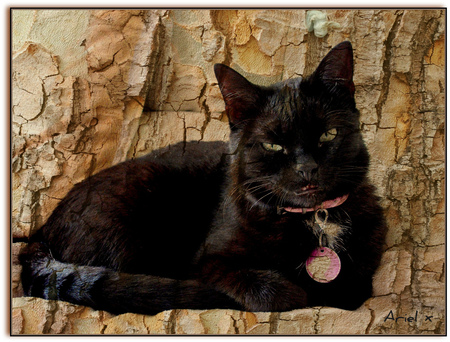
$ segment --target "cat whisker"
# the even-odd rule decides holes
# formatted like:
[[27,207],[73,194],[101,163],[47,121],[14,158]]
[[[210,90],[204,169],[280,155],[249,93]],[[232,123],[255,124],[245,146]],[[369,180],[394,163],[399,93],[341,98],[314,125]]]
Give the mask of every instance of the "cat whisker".
[[269,180],[273,177],[271,176],[262,176],[258,177],[255,177],[247,180],[241,183],[241,185],[245,185],[251,183],[255,183],[261,181]]
[[[271,186],[271,181],[270,183],[271,176],[261,176],[259,177],[251,178],[233,187],[230,192],[230,196],[223,202],[224,208],[233,200],[239,200],[246,194],[253,195],[262,189],[264,193],[268,191],[270,193],[265,194],[262,198],[258,199],[255,203],[259,202],[261,200],[265,197],[270,194],[271,190],[266,187]],[[225,212],[222,213],[225,215]]]
[[[249,184],[246,188],[247,191],[252,192],[254,191],[252,190],[256,190],[267,187],[270,183],[262,183],[258,184]],[[252,185],[254,186],[251,186]]]
[[272,194],[273,195],[275,195],[270,189],[269,192],[265,195],[260,198],[255,202],[254,202],[250,208],[250,210],[257,204],[263,200],[263,199]]

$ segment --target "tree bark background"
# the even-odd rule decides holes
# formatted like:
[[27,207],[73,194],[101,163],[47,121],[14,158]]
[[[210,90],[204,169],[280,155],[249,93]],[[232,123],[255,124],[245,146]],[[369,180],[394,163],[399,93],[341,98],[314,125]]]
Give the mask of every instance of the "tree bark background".
[[[36,10],[13,9],[12,16],[12,233],[14,238],[25,238],[42,225],[60,200],[74,184],[103,169],[127,159],[137,157],[179,141],[227,140],[228,129],[223,102],[213,72],[214,63],[228,64],[256,83],[266,84],[311,73],[332,46],[348,38],[354,46],[356,99],[361,114],[362,130],[372,158],[370,176],[377,187],[386,213],[389,229],[382,264],[374,279],[374,296],[355,312],[318,307],[283,313],[249,313],[227,310],[172,310],[153,316],[129,314],[117,316],[65,303],[22,297],[16,254],[25,243],[14,243],[12,247],[13,277],[12,330],[14,334],[68,333],[201,334],[445,334],[445,9],[425,10],[322,10],[339,28],[330,26],[328,34],[321,38],[306,28],[307,10]],[[407,317],[396,321],[387,318],[391,310],[394,317]],[[406,321],[417,314],[417,320]]]

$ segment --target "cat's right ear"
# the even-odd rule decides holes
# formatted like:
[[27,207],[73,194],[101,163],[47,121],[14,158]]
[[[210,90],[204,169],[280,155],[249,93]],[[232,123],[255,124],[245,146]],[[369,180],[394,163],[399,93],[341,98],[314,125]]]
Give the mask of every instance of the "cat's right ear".
[[250,118],[255,114],[257,106],[259,103],[261,89],[247,80],[247,79],[231,68],[223,64],[215,64],[214,67],[215,74],[223,97],[225,102],[226,112],[228,116],[231,129],[236,128],[238,124]]

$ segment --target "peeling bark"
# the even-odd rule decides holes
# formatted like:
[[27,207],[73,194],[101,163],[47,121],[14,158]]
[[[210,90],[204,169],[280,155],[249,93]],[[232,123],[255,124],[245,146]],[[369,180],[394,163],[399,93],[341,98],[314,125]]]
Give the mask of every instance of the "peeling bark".
[[[371,154],[370,177],[378,188],[389,226],[382,264],[374,278],[374,297],[353,313],[332,308],[311,308],[284,313],[246,313],[231,310],[170,310],[154,316],[127,314],[118,316],[65,303],[21,297],[20,267],[13,256],[13,334],[445,334],[445,10],[326,10],[329,20],[341,24],[322,39],[307,31],[305,22],[306,10],[92,10],[73,17],[75,27],[87,26],[76,32],[82,36],[69,40],[78,44],[64,52],[58,47],[58,57],[48,40],[38,40],[35,32],[44,31],[46,18],[58,18],[47,10],[37,10],[21,31],[20,20],[14,22],[13,38],[15,50],[12,61],[12,223],[13,238],[24,238],[40,228],[57,204],[77,181],[126,159],[137,157],[179,141],[227,140],[228,125],[224,116],[224,105],[213,72],[214,63],[227,63],[254,82],[265,85],[291,77],[305,76],[314,70],[318,62],[332,46],[347,38],[354,44],[356,100],[361,113],[361,127]],[[81,46],[85,48],[84,64],[69,56]],[[417,311],[417,321],[386,319],[391,311],[394,317],[415,317]],[[22,242],[13,246],[14,256],[23,246]],[[14,32],[29,32],[29,37],[15,36]],[[72,24],[64,15],[65,25]]]

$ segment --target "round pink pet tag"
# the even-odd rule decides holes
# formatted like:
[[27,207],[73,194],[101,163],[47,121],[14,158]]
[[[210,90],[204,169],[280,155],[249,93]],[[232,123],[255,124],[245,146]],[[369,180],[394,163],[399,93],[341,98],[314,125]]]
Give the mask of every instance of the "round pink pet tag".
[[308,273],[311,278],[318,282],[324,283],[328,283],[335,279],[338,275],[340,271],[341,267],[341,263],[338,255],[332,250],[326,247],[318,247],[312,251],[306,262],[306,269]]

